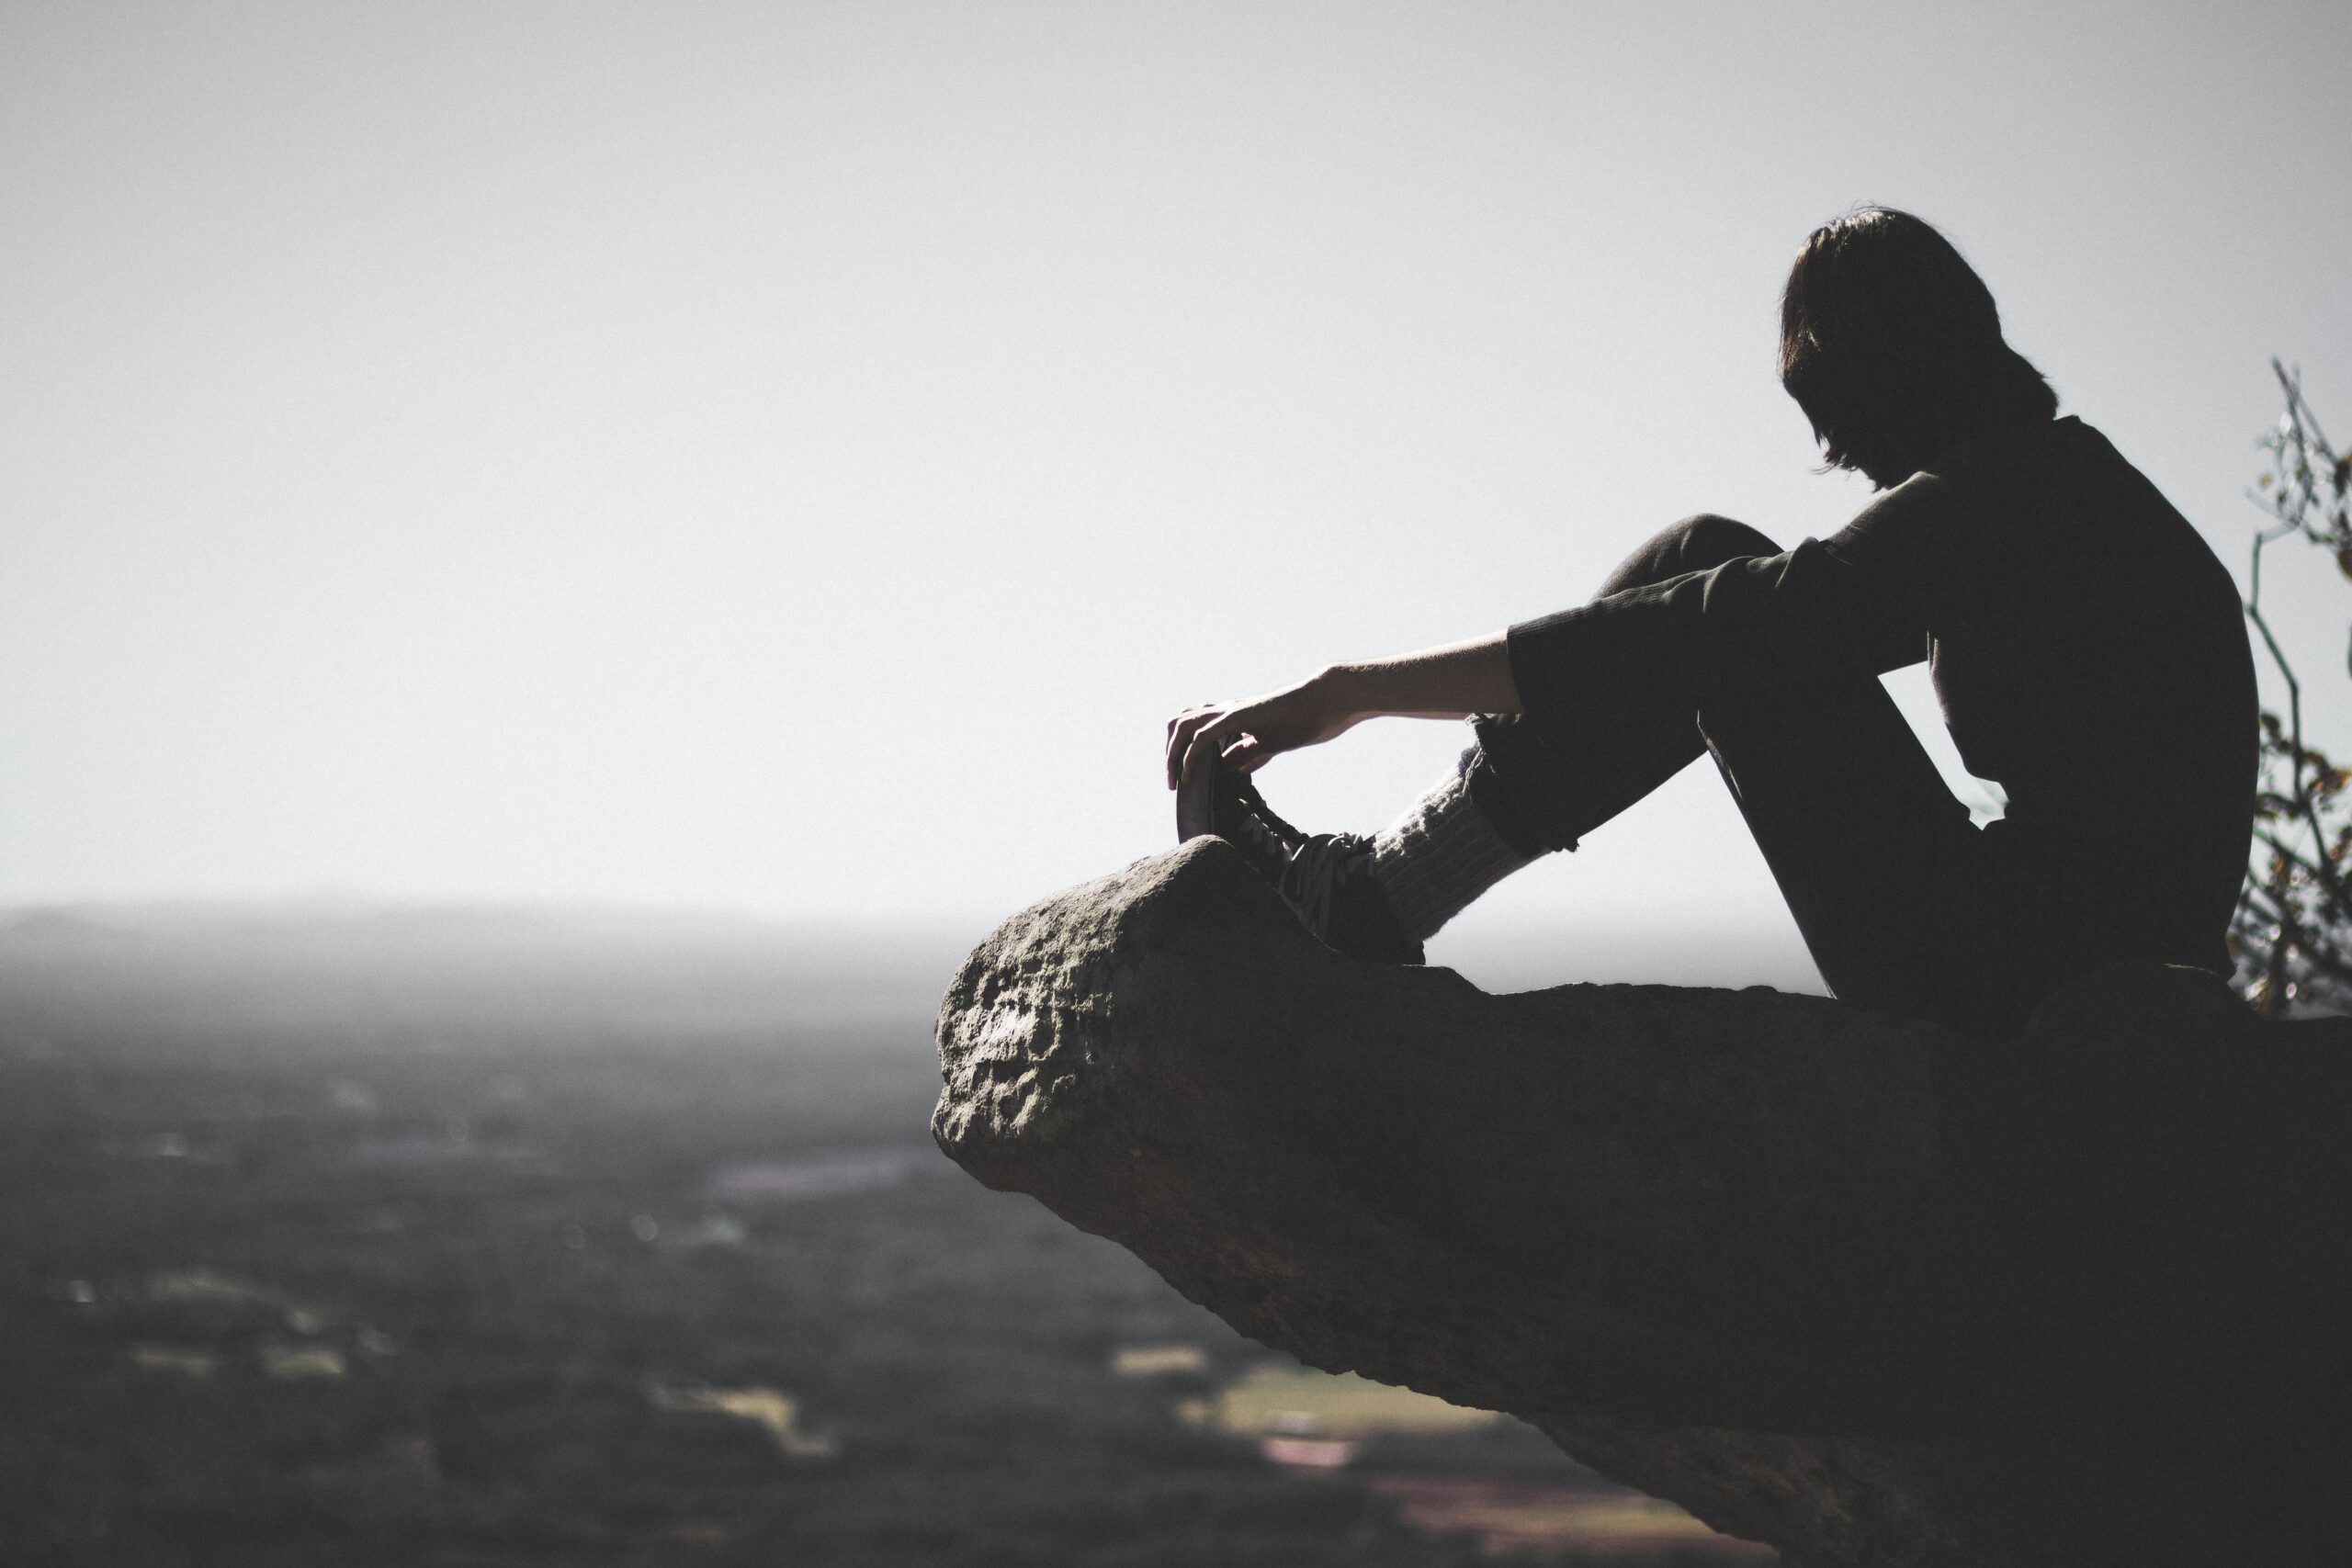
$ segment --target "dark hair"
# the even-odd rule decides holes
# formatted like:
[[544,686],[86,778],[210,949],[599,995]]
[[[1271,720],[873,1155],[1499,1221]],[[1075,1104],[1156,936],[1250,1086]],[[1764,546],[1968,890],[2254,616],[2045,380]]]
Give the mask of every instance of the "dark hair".
[[1795,259],[1782,296],[1780,372],[1783,385],[1804,411],[1832,465],[1860,470],[1883,490],[1928,464],[1952,439],[1997,423],[2045,422],[2056,416],[2057,396],[2036,368],[2005,343],[1991,292],[1950,242],[1931,225],[1906,212],[1871,206],[1815,229]]

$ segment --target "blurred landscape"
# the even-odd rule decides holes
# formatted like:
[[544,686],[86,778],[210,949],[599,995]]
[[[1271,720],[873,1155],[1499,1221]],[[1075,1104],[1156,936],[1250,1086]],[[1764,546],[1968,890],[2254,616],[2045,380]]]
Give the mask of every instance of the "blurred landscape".
[[1123,1251],[962,1176],[930,1145],[932,1008],[967,937],[818,936],[746,922],[325,907],[24,910],[0,919],[0,1562],[10,1564],[1168,1564],[1770,1563],[1773,1556],[1582,1471],[1520,1423],[1307,1368],[1233,1334]]

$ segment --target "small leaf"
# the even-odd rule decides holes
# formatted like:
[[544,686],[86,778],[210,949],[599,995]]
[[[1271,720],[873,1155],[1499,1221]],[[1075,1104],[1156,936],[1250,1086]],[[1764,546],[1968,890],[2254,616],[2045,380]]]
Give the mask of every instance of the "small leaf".
[[2352,578],[2352,545],[2338,547],[2335,553],[2335,560],[2340,571],[2348,578]]

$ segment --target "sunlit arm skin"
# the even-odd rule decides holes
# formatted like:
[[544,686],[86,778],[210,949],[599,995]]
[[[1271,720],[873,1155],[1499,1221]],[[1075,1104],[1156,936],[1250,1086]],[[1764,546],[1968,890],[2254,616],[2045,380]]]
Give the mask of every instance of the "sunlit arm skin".
[[1377,660],[1332,665],[1292,686],[1246,700],[1210,703],[1185,709],[1168,723],[1166,752],[1167,781],[1170,789],[1219,754],[1244,771],[1252,771],[1275,755],[1330,740],[1368,718],[1394,716],[1458,719],[1477,714],[1511,714],[1521,711],[1521,700],[1510,671],[1505,634],[1494,635]]

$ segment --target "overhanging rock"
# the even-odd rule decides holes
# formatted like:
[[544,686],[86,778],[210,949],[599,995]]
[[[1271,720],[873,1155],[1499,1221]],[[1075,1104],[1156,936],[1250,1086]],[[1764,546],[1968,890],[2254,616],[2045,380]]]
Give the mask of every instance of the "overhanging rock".
[[1123,1244],[1243,1332],[1307,1360],[1525,1416],[1591,1466],[1820,1567],[2225,1561],[2258,1543],[2289,1561],[2352,1562],[2352,1531],[2337,1515],[2352,1393],[2351,1022],[2259,1023],[2211,977],[2142,968],[2095,975],[2052,998],[2020,1042],[1995,1046],[1826,1000],[1781,994],[1600,985],[1490,997],[1446,969],[1366,965],[1314,942],[1227,845],[1204,838],[1015,916],[972,955],[942,1005],[938,1143],[972,1174]]

